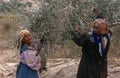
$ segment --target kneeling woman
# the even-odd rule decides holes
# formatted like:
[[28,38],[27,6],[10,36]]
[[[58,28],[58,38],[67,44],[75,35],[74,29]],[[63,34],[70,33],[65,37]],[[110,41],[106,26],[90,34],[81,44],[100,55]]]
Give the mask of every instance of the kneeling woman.
[[36,51],[35,50],[32,46],[32,37],[31,33],[27,30],[22,30],[18,35],[19,38],[18,43],[18,48],[20,51],[19,56],[20,62],[18,66],[16,74],[16,78],[40,78],[38,71],[40,69],[41,65],[40,61],[40,57],[36,55]]

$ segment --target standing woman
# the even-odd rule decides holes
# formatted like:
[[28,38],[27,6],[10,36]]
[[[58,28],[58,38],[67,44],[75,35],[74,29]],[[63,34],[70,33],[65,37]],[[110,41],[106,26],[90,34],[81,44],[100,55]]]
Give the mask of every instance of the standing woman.
[[40,69],[41,65],[40,61],[40,57],[36,55],[36,51],[35,50],[32,46],[32,37],[31,33],[27,30],[22,30],[18,35],[19,38],[18,42],[18,46],[17,47],[20,51],[19,56],[20,62],[18,66],[16,74],[16,78],[40,78],[38,71]]
[[93,30],[90,32],[88,32],[81,34],[78,32],[78,28],[76,27],[74,27],[75,32],[74,30],[73,35],[73,40],[77,45],[82,47],[82,55],[81,60],[79,65],[77,74],[77,78],[107,78],[107,56],[110,44],[110,37],[111,33],[108,31],[107,24],[103,19],[96,19],[93,24]]

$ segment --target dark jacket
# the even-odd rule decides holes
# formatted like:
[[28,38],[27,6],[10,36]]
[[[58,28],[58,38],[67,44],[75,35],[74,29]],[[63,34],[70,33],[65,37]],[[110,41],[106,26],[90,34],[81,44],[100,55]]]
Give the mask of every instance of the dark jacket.
[[77,74],[77,78],[107,78],[107,55],[110,44],[110,39],[107,40],[107,45],[106,43],[105,51],[104,55],[101,56],[99,50],[99,45],[95,43],[94,36],[93,32],[91,32],[80,34],[80,33],[75,31],[74,33],[73,40],[78,46],[82,47],[82,56],[79,66]]

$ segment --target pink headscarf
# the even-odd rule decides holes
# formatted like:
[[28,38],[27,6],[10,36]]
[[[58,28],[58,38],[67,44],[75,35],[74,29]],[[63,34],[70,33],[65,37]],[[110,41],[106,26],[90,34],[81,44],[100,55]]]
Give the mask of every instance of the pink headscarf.
[[98,26],[102,29],[107,28],[107,22],[103,19],[96,19],[93,23],[93,29],[94,27],[98,27]]

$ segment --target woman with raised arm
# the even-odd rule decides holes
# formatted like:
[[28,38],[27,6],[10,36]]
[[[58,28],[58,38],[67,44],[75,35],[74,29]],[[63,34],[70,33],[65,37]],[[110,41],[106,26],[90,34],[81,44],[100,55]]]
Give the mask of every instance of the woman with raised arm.
[[19,56],[20,62],[18,66],[16,74],[16,78],[40,78],[38,70],[40,69],[41,65],[40,61],[40,57],[36,55],[36,51],[32,46],[32,37],[31,33],[27,30],[22,30],[18,35],[18,44],[17,48],[19,49]]

